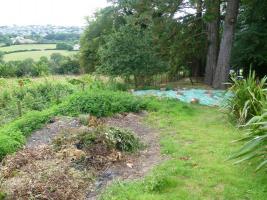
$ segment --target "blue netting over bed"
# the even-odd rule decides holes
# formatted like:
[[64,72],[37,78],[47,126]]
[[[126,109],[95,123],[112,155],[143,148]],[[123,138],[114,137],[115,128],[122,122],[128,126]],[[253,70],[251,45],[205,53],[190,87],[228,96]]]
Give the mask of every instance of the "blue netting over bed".
[[145,90],[135,91],[134,94],[143,96],[146,95],[150,95],[154,96],[163,97],[174,98],[184,102],[190,103],[193,98],[198,99],[200,104],[204,105],[213,106],[218,106],[222,104],[225,99],[231,95],[230,93],[223,90],[214,90],[194,89],[186,89],[182,90],[176,90],[178,91],[170,90],[166,91],[154,90]]

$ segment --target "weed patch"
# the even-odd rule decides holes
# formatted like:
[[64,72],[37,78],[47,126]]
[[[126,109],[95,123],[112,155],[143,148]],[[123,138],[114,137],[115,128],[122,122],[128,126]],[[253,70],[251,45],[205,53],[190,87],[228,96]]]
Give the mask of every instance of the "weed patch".
[[82,113],[85,114],[90,114],[97,117],[101,117],[110,116],[115,113],[132,112],[138,112],[146,108],[146,103],[139,98],[127,93],[123,92],[115,92],[103,90],[104,91],[98,90],[88,91],[77,94],[71,97],[68,101],[63,104],[60,108],[62,114],[73,115],[78,115]]

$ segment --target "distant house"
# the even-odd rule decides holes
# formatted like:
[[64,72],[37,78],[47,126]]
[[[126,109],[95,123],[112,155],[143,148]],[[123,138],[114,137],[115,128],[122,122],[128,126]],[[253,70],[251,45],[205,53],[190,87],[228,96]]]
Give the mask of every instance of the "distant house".
[[18,37],[12,38],[12,43],[15,44],[32,44],[36,43],[36,41],[29,39],[25,39],[25,38],[21,36],[16,36]]
[[75,44],[73,47],[74,52],[75,51],[79,51],[80,49],[80,45],[79,44]]

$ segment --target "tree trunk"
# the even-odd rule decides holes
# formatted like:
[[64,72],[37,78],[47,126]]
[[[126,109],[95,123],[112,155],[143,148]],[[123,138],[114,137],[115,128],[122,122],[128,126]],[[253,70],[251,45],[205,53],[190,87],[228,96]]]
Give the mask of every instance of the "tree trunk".
[[[197,22],[199,27],[199,31],[198,33],[200,37],[204,31],[203,16],[203,0],[197,0],[197,10],[196,14]],[[199,77],[203,76],[203,66],[202,64],[204,59],[201,55],[200,57],[196,58],[197,59],[192,61],[195,62],[195,66],[193,66],[193,75],[195,78],[196,79]]]
[[225,89],[225,86],[226,87],[224,83],[228,81],[230,68],[230,62],[231,52],[234,36],[234,30],[237,19],[239,4],[239,0],[228,0],[227,4],[225,21],[224,24],[224,28],[223,35],[221,41],[219,54],[217,64],[215,75],[212,86],[217,89]]
[[206,1],[207,7],[207,13],[209,20],[207,23],[208,44],[207,58],[206,62],[205,73],[205,78],[204,80],[206,84],[211,85],[212,85],[213,79],[215,72],[216,67],[219,48],[219,38],[220,18],[220,0],[208,0]]

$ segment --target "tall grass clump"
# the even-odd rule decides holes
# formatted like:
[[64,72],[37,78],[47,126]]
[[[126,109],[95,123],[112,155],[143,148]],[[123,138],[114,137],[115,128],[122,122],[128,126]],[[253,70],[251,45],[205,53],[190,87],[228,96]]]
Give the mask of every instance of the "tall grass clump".
[[257,80],[255,72],[250,72],[247,79],[239,80],[235,78],[232,78],[233,84],[230,90],[233,94],[229,99],[227,103],[228,108],[231,114],[237,121],[241,127],[245,128],[249,132],[241,139],[237,142],[245,142],[241,149],[240,149],[235,153],[231,156],[231,159],[237,159],[236,163],[238,163],[249,160],[254,160],[259,163],[255,170],[261,169],[267,166],[267,112],[266,108],[267,104],[267,92],[265,88],[267,77],[262,78],[261,80]]
[[235,119],[236,119],[239,124],[244,124],[253,117],[258,115],[262,115],[263,109],[266,103],[267,95],[266,91],[264,87],[266,83],[267,77],[262,78],[261,80],[257,81],[255,74],[255,72],[250,72],[248,77],[245,79],[240,80],[234,77],[232,77],[233,84],[232,85],[230,89],[230,90],[233,94],[227,101],[226,107],[227,107],[229,111],[231,116]]

